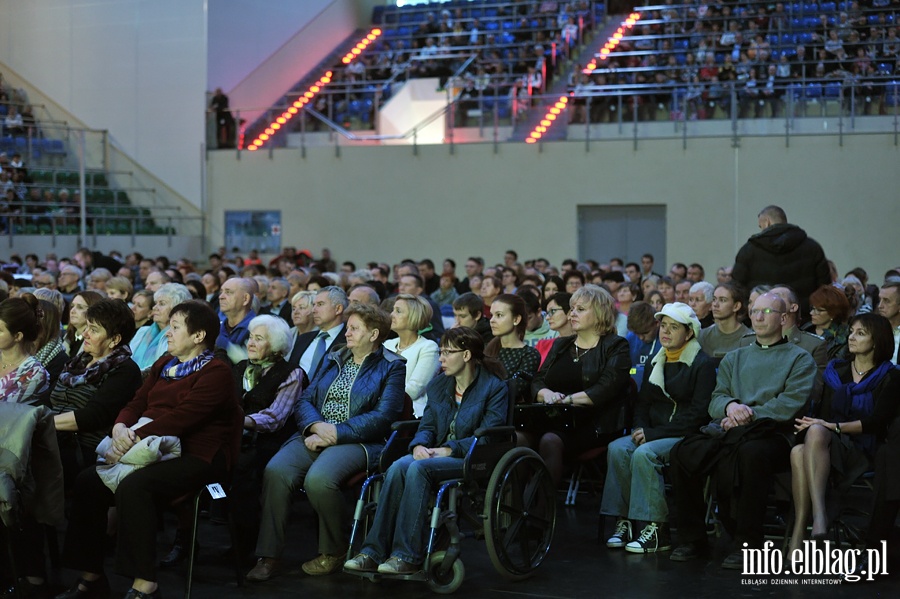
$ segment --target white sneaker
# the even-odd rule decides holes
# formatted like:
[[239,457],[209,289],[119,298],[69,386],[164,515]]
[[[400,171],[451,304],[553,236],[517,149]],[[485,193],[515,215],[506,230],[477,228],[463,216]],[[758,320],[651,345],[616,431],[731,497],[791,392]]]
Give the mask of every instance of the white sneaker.
[[627,519],[618,519],[616,525],[615,533],[607,540],[606,544],[608,548],[620,548],[625,547],[632,537],[632,523]]

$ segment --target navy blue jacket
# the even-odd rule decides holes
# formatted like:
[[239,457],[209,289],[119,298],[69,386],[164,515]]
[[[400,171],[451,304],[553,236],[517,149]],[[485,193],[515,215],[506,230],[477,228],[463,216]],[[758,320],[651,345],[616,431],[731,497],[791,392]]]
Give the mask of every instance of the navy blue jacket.
[[[458,409],[455,400],[455,377],[438,374],[429,384],[427,388],[428,401],[422,419],[415,436],[409,446],[410,451],[419,444],[429,448],[438,447],[450,447],[452,457],[464,458],[474,440],[473,434],[478,428],[505,425],[508,421],[509,400],[507,383],[492,374],[479,365],[474,380],[465,391]],[[448,439],[451,423],[456,417],[455,432],[456,439]]]
[[[350,391],[350,418],[344,422],[336,425],[338,444],[361,443],[366,451],[369,470],[375,467],[392,423],[400,417],[404,402],[406,366],[402,357],[382,347],[365,358]],[[307,429],[313,424],[326,421],[321,414],[329,388],[337,377],[343,364],[350,355],[350,350],[344,346],[327,354],[313,379],[294,407],[294,413],[300,435],[308,436]]]

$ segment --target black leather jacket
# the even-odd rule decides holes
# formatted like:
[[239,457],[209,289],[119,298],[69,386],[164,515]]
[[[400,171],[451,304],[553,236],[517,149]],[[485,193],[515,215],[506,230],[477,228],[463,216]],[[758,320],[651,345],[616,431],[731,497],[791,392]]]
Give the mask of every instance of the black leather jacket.
[[[623,408],[630,377],[631,360],[627,341],[613,332],[601,338],[596,351],[589,352],[581,359],[582,369],[582,390],[589,396],[594,406],[594,424],[599,434],[611,434],[622,427]],[[532,383],[532,397],[536,397],[540,389],[546,388],[545,377],[562,355],[567,355],[577,336],[556,339]]]

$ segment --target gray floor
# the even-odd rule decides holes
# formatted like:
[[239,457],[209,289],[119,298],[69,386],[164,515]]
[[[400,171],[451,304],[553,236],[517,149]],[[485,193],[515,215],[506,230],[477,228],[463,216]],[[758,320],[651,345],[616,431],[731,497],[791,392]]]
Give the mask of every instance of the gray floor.
[[[466,571],[465,581],[456,595],[466,597],[522,597],[571,598],[608,597],[673,597],[710,598],[819,596],[862,597],[897,596],[900,586],[897,576],[873,582],[844,583],[839,586],[785,586],[778,583],[793,577],[766,577],[766,584],[754,584],[753,579],[738,572],[721,570],[719,563],[729,550],[727,538],[714,539],[715,549],[710,558],[684,563],[670,562],[668,552],[641,556],[607,549],[596,540],[599,498],[583,494],[575,507],[563,507],[561,494],[556,534],[549,556],[531,579],[519,582],[507,582],[493,569],[483,542],[472,539],[463,541],[462,557]],[[246,583],[243,588],[237,588],[230,562],[219,556],[228,543],[227,528],[201,520],[200,536],[202,547],[196,567],[193,596],[199,599],[227,597],[260,597],[287,598],[299,595],[321,597],[386,597],[401,599],[435,596],[423,583],[392,581],[372,582],[342,574],[313,578],[301,573],[300,564],[316,554],[314,525],[309,505],[301,501],[295,507],[289,535],[292,540],[286,555],[286,572],[266,583]],[[186,568],[161,571],[160,582],[166,599],[182,596]],[[131,581],[112,575],[113,597],[123,596]],[[168,521],[167,531],[159,536],[159,552],[166,550],[174,521]],[[71,571],[60,574],[61,582],[70,582],[74,575]],[[892,556],[891,571],[900,567],[897,556]]]

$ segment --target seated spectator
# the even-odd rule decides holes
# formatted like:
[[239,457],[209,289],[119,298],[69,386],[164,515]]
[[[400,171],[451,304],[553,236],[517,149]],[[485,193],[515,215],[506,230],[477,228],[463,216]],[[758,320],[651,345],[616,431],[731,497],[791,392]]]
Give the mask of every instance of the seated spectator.
[[[614,300],[604,289],[591,285],[580,289],[571,297],[569,317],[575,336],[557,338],[533,381],[532,392],[536,402],[550,405],[564,404],[588,407],[590,413],[577,431],[542,431],[537,444],[539,452],[548,468],[556,485],[561,480],[564,456],[573,456],[612,439],[619,434],[618,423],[624,392],[628,384],[630,365],[628,343],[615,333],[615,315]],[[526,434],[531,445],[535,434]]]
[[701,328],[707,328],[713,325],[715,321],[711,311],[715,288],[712,284],[701,280],[700,282],[693,283],[689,289],[688,302],[691,307],[697,316],[701,324]]
[[[793,420],[807,403],[816,375],[816,366],[810,354],[782,337],[782,323],[787,305],[775,294],[764,294],[757,299],[751,312],[757,343],[726,354],[719,367],[716,387],[709,406],[709,414],[715,422],[701,432],[690,435],[673,447],[670,453],[672,479],[675,495],[679,544],[669,558],[675,561],[687,561],[701,556],[707,551],[707,533],[704,520],[705,508],[703,493],[705,479],[712,474],[716,483],[719,517],[734,543],[734,551],[721,563],[724,569],[740,569],[744,566],[742,548],[762,549],[766,498],[775,474],[788,468]],[[735,485],[735,480],[753,483]],[[715,291],[718,298],[721,286]]]
[[440,276],[440,287],[432,293],[430,297],[438,306],[448,305],[452,307],[453,302],[460,296],[456,289],[456,278],[451,274],[445,273]]
[[72,357],[66,365],[50,395],[50,405],[56,414],[54,418],[67,488],[73,485],[78,473],[96,462],[95,450],[100,442],[108,433],[119,411],[134,395],[141,383],[140,371],[132,359],[128,342],[134,332],[133,318],[124,302],[102,298],[87,309],[82,352]]
[[15,137],[18,136],[23,136],[25,133],[25,129],[23,119],[21,114],[19,114],[17,106],[14,104],[9,104],[9,110],[4,120],[3,126],[4,134]]
[[292,347],[290,360],[292,364],[298,364],[307,375],[310,380],[314,379],[325,362],[324,358],[330,349],[344,344],[346,328],[344,324],[345,314],[349,301],[347,296],[341,288],[333,286],[328,286],[315,293],[312,314],[313,325],[319,330],[303,333],[298,335]]
[[396,461],[387,472],[374,522],[359,554],[344,564],[345,569],[357,571],[376,571],[382,574],[407,574],[420,570],[425,556],[426,515],[433,501],[435,483],[462,475],[464,458],[474,441],[473,432],[480,428],[506,424],[509,405],[507,386],[501,380],[507,376],[497,361],[486,356],[481,338],[474,330],[459,326],[446,332],[441,342],[441,364],[444,376],[435,377],[428,387],[429,401],[417,433],[409,445],[410,454]]
[[279,316],[287,323],[292,323],[292,307],[289,298],[290,285],[286,279],[282,278],[274,278],[269,284],[266,294],[266,298],[269,304],[268,313]]
[[825,387],[819,418],[804,416],[796,420],[797,443],[791,453],[792,485],[795,510],[795,521],[790,544],[791,553],[801,547],[810,512],[812,516],[812,540],[824,540],[830,524],[824,498],[830,484],[845,491],[861,475],[872,468],[878,444],[884,440],[889,426],[899,414],[897,399],[900,395],[900,374],[890,361],[893,345],[893,336],[889,322],[882,315],[856,315],[850,322],[848,358],[832,360],[825,371]]
[[312,291],[305,291],[299,291],[292,296],[291,303],[292,308],[291,315],[293,325],[290,329],[289,347],[285,355],[285,359],[295,365],[299,365],[300,354],[293,351],[294,346],[300,335],[316,330],[316,326],[313,320],[313,304],[315,299],[316,293]]
[[[694,433],[708,421],[707,409],[716,381],[715,365],[701,349],[696,338],[700,331],[700,323],[688,305],[678,302],[665,305],[655,316],[660,323],[659,337],[662,348],[652,359],[650,368],[644,370],[643,381],[635,408],[634,427],[631,435],[614,440],[608,447],[608,468],[600,513],[617,518],[615,533],[606,542],[608,548],[622,548],[634,553],[650,553],[671,550],[671,539],[662,470],[668,463],[670,449],[686,435]],[[644,523],[641,533],[635,536],[639,523]]]
[[564,286],[564,291],[568,293],[573,294],[578,289],[585,285],[586,281],[584,273],[578,270],[569,270],[563,274]]
[[88,284],[88,288],[94,290],[101,292],[105,294],[107,282],[112,278],[112,274],[107,268],[96,268],[87,276]]
[[474,329],[480,334],[487,345],[493,337],[489,321],[484,315],[484,302],[479,296],[471,292],[461,294],[453,303],[453,309],[455,320],[454,327],[458,327],[462,326]]
[[[641,284],[642,293],[644,294],[645,300],[649,297],[650,292],[654,291],[658,291],[658,284],[660,280],[660,275],[652,274],[648,275],[642,279]],[[663,303],[665,303],[665,299],[663,296]]]
[[252,308],[254,293],[253,279],[245,278],[232,278],[222,284],[219,299],[220,310],[223,316],[220,333],[216,343],[216,348],[224,352],[232,364],[239,362],[247,358],[245,345],[249,332],[248,327],[250,320],[256,316],[256,312]]
[[153,292],[144,288],[133,295],[131,307],[135,322],[136,329],[138,330],[142,327],[150,326],[153,322],[151,316],[154,303],[153,298]]
[[133,285],[125,276],[117,276],[109,279],[106,283],[106,289],[107,296],[111,299],[121,299],[127,303],[131,301],[133,290]]
[[632,304],[637,301],[641,301],[642,296],[639,284],[627,282],[622,284],[618,289],[615,296],[618,305],[616,305],[618,313],[624,315],[627,323],[627,318]]
[[[35,357],[47,371],[49,375],[47,393],[54,388],[60,375],[69,359],[61,335],[60,311],[57,303],[44,299],[40,299],[42,316],[41,333],[35,343]],[[49,290],[36,290],[35,297],[40,297],[38,294]]]
[[645,302],[634,302],[628,317],[628,332],[625,338],[629,345],[630,360],[633,367],[642,367],[648,364],[659,350],[658,332],[659,322],[654,315],[661,311],[664,305],[660,305],[660,310],[654,309],[652,305]]
[[644,297],[643,301],[651,306],[654,310],[654,312],[660,311],[665,304],[664,299],[662,295],[658,290],[654,288],[648,292],[650,293],[644,292],[643,298]]
[[565,292],[565,282],[559,277],[555,275],[551,275],[546,278],[542,289],[543,297],[543,301],[546,302],[554,295],[561,292]]
[[73,357],[80,353],[83,340],[83,335],[84,331],[87,326],[86,313],[89,307],[103,299],[103,295],[95,291],[80,291],[75,294],[72,299],[69,307],[68,324],[66,331],[64,340],[68,354]]
[[892,354],[891,360],[895,365],[900,363],[900,275],[895,276],[890,274],[885,277],[885,282],[881,288],[879,293],[874,294],[878,297],[877,312],[886,318],[890,321],[893,333],[894,343],[894,350]]
[[[49,375],[42,362],[33,355],[33,350],[42,333],[43,309],[38,299],[30,293],[25,293],[20,297],[6,299],[0,303],[0,338],[3,343],[0,347],[0,400],[12,403],[39,403],[49,387]],[[58,337],[58,324],[56,331]]]
[[541,357],[541,363],[542,365],[557,338],[562,337],[568,337],[574,335],[568,316],[570,309],[570,304],[571,294],[563,292],[555,294],[545,301],[544,308],[547,315],[547,322],[551,330],[557,333],[557,337],[540,340],[535,346]]
[[847,359],[847,340],[849,329],[847,322],[851,314],[851,308],[846,296],[842,291],[831,285],[823,285],[812,294],[809,299],[810,311],[810,321],[803,329],[825,338],[828,359]]
[[422,336],[419,331],[427,328],[432,316],[431,306],[423,297],[410,294],[399,294],[395,299],[391,315],[391,330],[397,333],[398,337],[384,342],[384,348],[402,356],[406,360],[405,393],[412,400],[414,415],[419,419],[424,412],[428,399],[425,392],[428,385],[439,369],[438,347],[435,342]]
[[66,592],[58,596],[64,599],[108,596],[109,583],[104,571],[106,549],[107,512],[114,505],[119,516],[115,555],[117,572],[134,579],[128,597],[154,599],[161,597],[157,582],[155,548],[158,525],[157,513],[176,499],[195,492],[206,484],[226,480],[226,474],[236,461],[241,427],[241,412],[236,400],[228,366],[213,357],[212,349],[219,330],[219,320],[207,304],[191,300],[172,308],[169,338],[169,354],[155,364],[142,387],[119,413],[112,431],[112,447],[105,457],[107,463],[114,464],[141,440],[156,436],[172,436],[180,438],[182,457],[159,461],[133,471],[121,480],[115,493],[107,487],[93,467],[82,472],[75,484],[73,504],[64,546],[63,562],[66,567],[82,571],[79,580]]
[[366,305],[357,305],[347,309],[346,346],[328,354],[320,370],[299,400],[294,410],[298,433],[286,442],[265,468],[263,483],[262,506],[263,519],[256,548],[257,564],[246,576],[249,581],[266,581],[277,573],[284,547],[292,493],[302,485],[319,520],[319,555],[303,564],[303,571],[309,575],[325,575],[339,570],[347,553],[346,518],[349,511],[340,488],[341,483],[354,474],[372,468],[376,464],[392,422],[400,415],[403,404],[405,372],[405,360],[381,347],[391,325],[388,315],[379,309]]
[[177,283],[166,283],[154,293],[154,302],[151,314],[152,322],[151,326],[139,328],[131,340],[130,346],[133,359],[145,376],[149,374],[150,369],[157,360],[168,351],[168,340],[167,335],[170,324],[170,313],[175,306],[191,299],[191,294],[185,286]]
[[714,292],[711,311],[714,319],[714,325],[701,330],[698,339],[705,353],[713,358],[720,359],[728,352],[740,346],[741,337],[751,332],[741,321],[746,311],[746,297],[742,288],[733,282],[717,286]]
[[218,299],[221,286],[219,279],[213,272],[210,271],[205,273],[201,276],[201,282],[206,290],[205,299],[215,311],[219,311],[219,303]]
[[538,287],[523,284],[517,294],[525,301],[527,319],[525,335],[523,341],[530,347],[535,347],[541,340],[554,339],[558,337],[559,333],[551,328],[549,321],[545,318],[544,313],[541,308],[541,303],[540,299],[541,293]]
[[690,289],[693,283],[693,282],[687,279],[683,279],[675,283],[675,301],[686,304],[689,304],[689,299]]
[[664,303],[667,304],[675,302],[675,285],[670,277],[665,276],[660,278],[657,282],[657,289],[662,295]]
[[291,366],[283,357],[289,346],[289,330],[286,323],[278,317],[264,315],[255,317],[250,323],[250,335],[247,346],[248,360],[240,362],[232,368],[236,392],[244,414],[242,447],[236,466],[231,493],[231,509],[234,514],[238,537],[238,546],[244,551],[252,554],[260,523],[260,509],[259,498],[262,491],[262,474],[266,465],[284,443],[297,430],[294,421],[289,417],[306,384],[306,375],[299,367]]
[[485,349],[485,356],[498,359],[506,371],[508,380],[513,381],[510,385],[510,392],[515,403],[530,403],[530,384],[540,364],[540,355],[537,350],[525,344],[524,339],[527,323],[527,309],[524,299],[514,294],[500,294],[491,305],[491,330],[494,337]]

